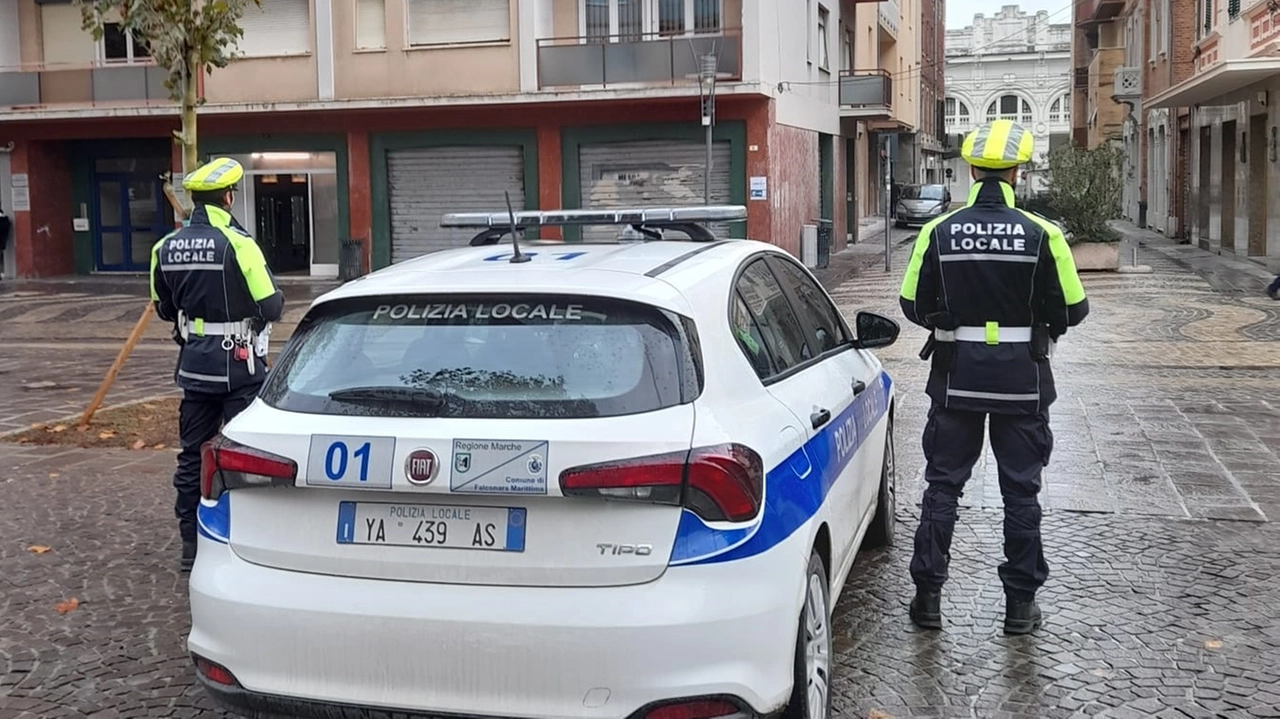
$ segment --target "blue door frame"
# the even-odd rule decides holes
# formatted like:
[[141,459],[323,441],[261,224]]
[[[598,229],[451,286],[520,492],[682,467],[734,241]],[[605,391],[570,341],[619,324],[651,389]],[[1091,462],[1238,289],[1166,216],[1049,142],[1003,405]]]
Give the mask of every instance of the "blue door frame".
[[[93,179],[93,191],[92,196],[94,209],[93,236],[94,257],[96,268],[101,271],[134,272],[145,272],[149,270],[150,258],[150,248],[156,240],[173,229],[172,223],[166,222],[165,199],[162,180],[152,173],[95,173]],[[130,199],[130,186],[138,183],[149,183],[152,187],[153,205],[150,224],[140,223],[136,226],[133,222],[134,210],[143,210],[145,215],[149,203],[140,206]],[[102,205],[102,191],[104,187],[115,184],[117,189],[118,205],[114,214],[120,220],[110,223],[104,222],[104,210],[110,210]],[[108,262],[104,256],[104,236],[118,235],[120,239],[119,261]],[[133,244],[135,231],[141,234],[137,241],[145,244],[146,248],[135,261]]]

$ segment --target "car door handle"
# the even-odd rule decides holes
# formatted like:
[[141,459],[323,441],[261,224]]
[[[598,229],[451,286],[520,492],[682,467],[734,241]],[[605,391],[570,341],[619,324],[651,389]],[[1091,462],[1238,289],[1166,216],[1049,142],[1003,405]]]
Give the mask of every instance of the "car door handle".
[[866,383],[863,381],[854,379],[852,383],[852,390],[855,397],[861,393],[866,390]]
[[817,429],[828,423],[831,418],[831,412],[827,409],[821,409],[811,413],[811,423],[813,428]]

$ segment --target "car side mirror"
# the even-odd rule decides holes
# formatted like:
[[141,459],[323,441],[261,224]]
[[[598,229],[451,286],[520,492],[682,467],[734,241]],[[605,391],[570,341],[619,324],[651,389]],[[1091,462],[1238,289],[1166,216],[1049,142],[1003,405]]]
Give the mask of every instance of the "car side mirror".
[[890,346],[895,342],[900,332],[900,325],[893,320],[875,313],[863,311],[859,311],[855,316],[856,337],[855,342],[856,346],[861,349],[867,349]]

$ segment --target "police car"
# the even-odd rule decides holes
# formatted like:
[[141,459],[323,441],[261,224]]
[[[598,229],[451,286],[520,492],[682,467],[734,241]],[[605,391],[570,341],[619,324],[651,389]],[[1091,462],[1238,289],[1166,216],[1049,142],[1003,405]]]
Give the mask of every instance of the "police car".
[[[781,249],[762,242],[718,239],[701,224],[745,219],[741,205],[679,208],[445,215],[442,225],[478,229],[473,246],[431,254],[372,273],[315,299],[254,403],[203,449],[199,552],[190,580],[190,648],[201,684],[228,709],[300,716],[424,716],[685,719],[774,716],[825,717],[832,715],[832,611],[861,545],[892,543],[894,518],[893,383],[869,349],[894,342],[899,326],[887,318],[859,311],[851,328],[811,274]],[[547,225],[620,227],[644,241],[516,242],[516,234]]]

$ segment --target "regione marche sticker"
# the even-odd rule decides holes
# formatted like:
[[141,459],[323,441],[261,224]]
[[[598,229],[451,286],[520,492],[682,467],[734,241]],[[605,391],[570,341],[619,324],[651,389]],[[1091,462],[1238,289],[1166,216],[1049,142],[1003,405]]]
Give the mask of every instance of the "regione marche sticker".
[[508,494],[547,494],[547,441],[521,440],[492,440],[458,439],[453,442],[450,484],[451,491],[463,493]]

